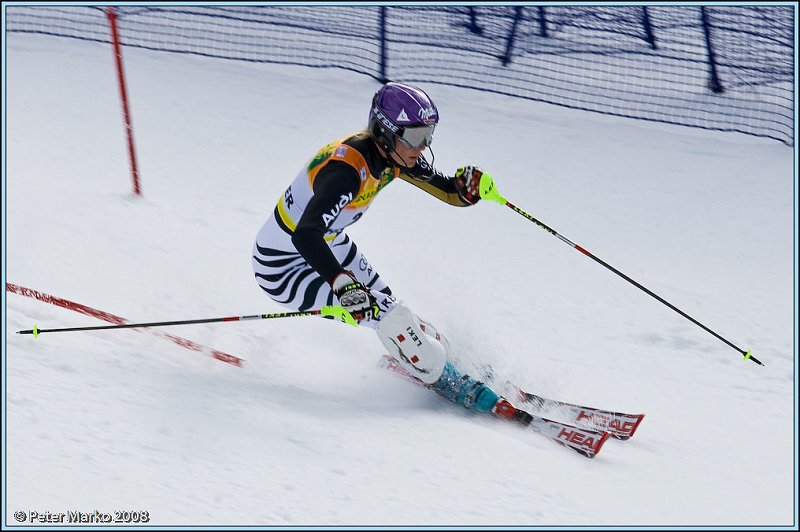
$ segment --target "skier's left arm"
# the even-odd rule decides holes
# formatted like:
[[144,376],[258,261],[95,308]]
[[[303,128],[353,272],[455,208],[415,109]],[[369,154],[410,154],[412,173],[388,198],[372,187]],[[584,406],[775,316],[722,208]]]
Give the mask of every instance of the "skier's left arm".
[[457,206],[472,206],[480,200],[479,187],[480,179],[483,173],[479,168],[472,166],[466,166],[458,169],[454,177],[449,177],[432,167],[421,155],[413,168],[404,168],[399,177],[449,204]]

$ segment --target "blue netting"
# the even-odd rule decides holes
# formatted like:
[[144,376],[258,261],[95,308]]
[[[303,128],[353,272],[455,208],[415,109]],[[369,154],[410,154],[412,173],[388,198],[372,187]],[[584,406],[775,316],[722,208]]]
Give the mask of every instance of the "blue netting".
[[[767,137],[794,144],[794,6],[705,6],[389,6],[144,6],[118,8],[121,39],[126,46],[228,59],[344,69],[384,80],[448,84],[615,115]],[[6,6],[6,32],[38,33],[108,43],[109,31],[104,8],[84,6]]]

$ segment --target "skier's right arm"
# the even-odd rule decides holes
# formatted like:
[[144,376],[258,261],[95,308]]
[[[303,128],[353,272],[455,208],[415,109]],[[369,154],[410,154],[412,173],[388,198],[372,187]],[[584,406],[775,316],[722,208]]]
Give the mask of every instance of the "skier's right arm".
[[332,212],[339,212],[337,208],[342,197],[349,195],[355,196],[360,186],[360,179],[357,171],[347,163],[331,160],[319,173],[314,181],[313,194],[292,235],[292,243],[305,260],[329,285],[337,275],[344,270],[325,241],[324,236],[333,220],[329,218]]
[[443,201],[456,206],[468,206],[476,204],[480,199],[478,188],[482,172],[478,167],[466,166],[458,169],[454,177],[447,177],[441,172],[435,169],[421,155],[413,168],[406,169],[400,174],[400,178],[411,183]]

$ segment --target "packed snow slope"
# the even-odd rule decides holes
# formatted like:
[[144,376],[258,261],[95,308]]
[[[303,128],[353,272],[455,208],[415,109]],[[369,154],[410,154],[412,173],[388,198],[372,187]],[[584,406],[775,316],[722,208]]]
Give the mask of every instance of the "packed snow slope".
[[[18,525],[13,513],[147,511],[151,524],[209,526],[790,526],[796,523],[795,175],[793,149],[774,141],[614,118],[441,85],[426,85],[442,116],[434,142],[436,167],[451,175],[459,165],[477,164],[494,175],[499,190],[514,203],[760,359],[765,367],[747,361],[735,350],[508,208],[487,201],[470,208],[453,208],[401,181],[391,184],[349,234],[399,297],[446,334],[465,369],[490,363],[498,375],[548,397],[647,415],[633,440],[608,442],[597,459],[588,460],[531,432],[467,412],[377,366],[383,351],[373,332],[313,317],[169,327],[166,331],[245,359],[241,368],[149,335],[128,330],[16,335],[21,329],[102,325],[102,321],[8,292],[4,302],[5,526]],[[113,55],[107,46],[42,36],[7,35],[6,76],[5,281],[141,322],[235,316],[284,311],[257,287],[250,266],[252,240],[290,181],[319,147],[364,127],[376,81],[344,71],[242,63],[125,49],[125,61],[143,196],[133,196]]]

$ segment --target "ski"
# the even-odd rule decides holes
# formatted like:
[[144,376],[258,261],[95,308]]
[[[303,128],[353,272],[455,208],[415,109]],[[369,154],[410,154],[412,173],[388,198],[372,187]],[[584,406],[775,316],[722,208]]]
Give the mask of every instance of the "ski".
[[[596,430],[591,428],[575,426],[538,416],[516,407],[506,400],[500,400],[493,413],[497,418],[510,421],[539,433],[552,441],[568,448],[587,458],[594,458],[611,435],[609,432]],[[384,367],[423,387],[429,388],[429,386],[413,376],[404,369],[397,360],[388,355],[384,355],[381,364]]]
[[627,440],[632,437],[644,418],[644,414],[631,414],[595,408],[551,399],[527,392],[511,382],[506,382],[503,392],[509,396],[513,397],[522,404],[533,406],[538,413],[544,413],[558,417],[578,426],[599,431],[607,431],[615,438],[621,440]]

